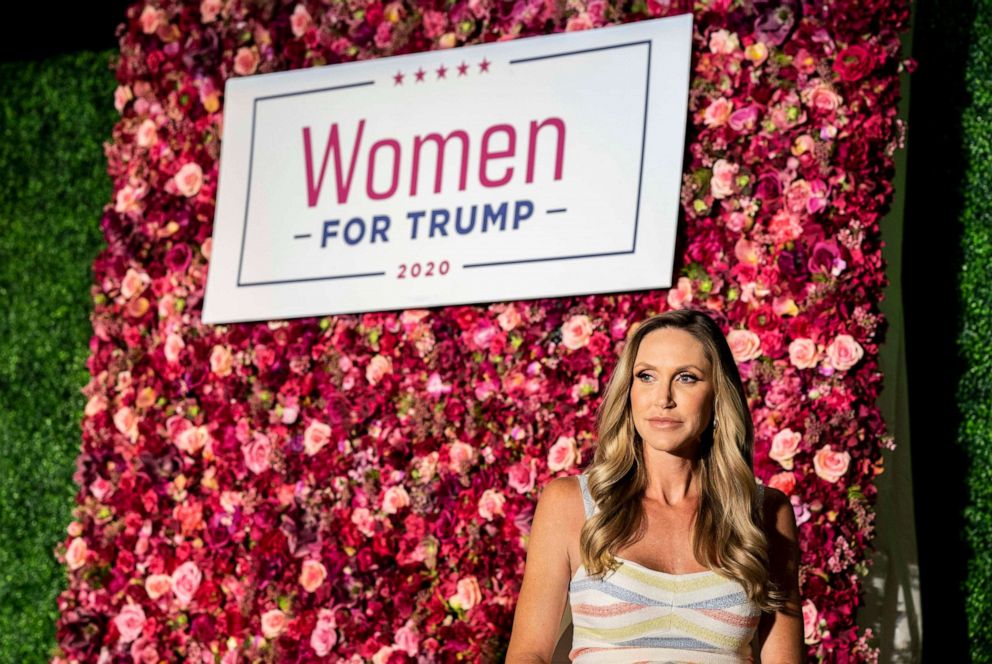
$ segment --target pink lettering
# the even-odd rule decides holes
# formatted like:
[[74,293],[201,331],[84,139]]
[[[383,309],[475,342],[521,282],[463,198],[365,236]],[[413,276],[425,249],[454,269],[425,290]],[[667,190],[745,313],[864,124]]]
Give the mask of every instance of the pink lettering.
[[[316,168],[310,127],[302,127],[305,164],[307,202],[309,207],[316,207],[319,202],[329,158],[332,153],[336,198],[335,205],[342,205],[348,202],[365,123],[364,118],[358,122],[357,134],[348,157],[347,179],[342,178],[342,151],[337,123],[331,123],[319,170]],[[441,192],[444,175],[445,153],[448,142],[456,138],[460,146],[460,157],[458,167],[458,191],[466,190],[469,169],[470,143],[469,135],[463,130],[453,130],[446,136],[434,132],[413,138],[409,191],[411,197],[417,195],[422,152],[427,142],[435,146],[434,195]],[[368,152],[365,177],[366,196],[371,200],[382,200],[393,197],[400,185],[403,150],[399,140],[384,138],[374,142]],[[491,125],[482,133],[478,169],[479,185],[488,188],[502,187],[512,180],[516,168],[507,164],[499,175],[490,176],[490,162],[516,157],[516,129],[508,123]],[[555,129],[554,160],[554,180],[562,180],[566,130],[565,123],[560,117],[551,117],[541,121],[530,121],[526,160],[526,183],[534,183],[538,148],[538,136],[543,128]],[[387,188],[383,191],[375,191],[374,186],[378,165],[383,163],[381,152],[385,148],[392,153]],[[505,134],[506,139],[504,147],[497,149],[492,145]]]

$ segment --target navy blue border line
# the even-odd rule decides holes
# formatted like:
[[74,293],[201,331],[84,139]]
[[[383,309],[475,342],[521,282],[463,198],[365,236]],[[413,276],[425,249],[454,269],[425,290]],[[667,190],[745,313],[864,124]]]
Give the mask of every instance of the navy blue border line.
[[[527,263],[621,255],[634,253],[636,249],[643,175],[643,168],[650,89],[651,40],[639,40],[630,42],[511,60],[509,64],[520,64],[553,58],[646,44],[648,49],[644,104],[644,114],[642,124],[642,136],[634,230],[631,249],[622,251],[501,261],[483,263],[463,264],[462,268],[486,267]],[[277,280],[262,282],[242,283],[241,279],[249,209],[257,111],[257,106],[260,101],[345,89],[376,84],[373,80],[358,83],[258,97],[253,100],[252,113],[252,125],[246,198],[239,262],[236,287],[285,284],[348,278],[355,278],[386,275],[386,271],[335,275],[295,279]]]

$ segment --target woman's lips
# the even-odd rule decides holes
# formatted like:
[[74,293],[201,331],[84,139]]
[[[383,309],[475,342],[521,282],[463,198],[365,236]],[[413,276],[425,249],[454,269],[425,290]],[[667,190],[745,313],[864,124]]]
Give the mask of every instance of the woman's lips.
[[668,419],[662,419],[652,418],[648,420],[652,427],[663,428],[673,428],[681,425],[681,421],[674,420]]

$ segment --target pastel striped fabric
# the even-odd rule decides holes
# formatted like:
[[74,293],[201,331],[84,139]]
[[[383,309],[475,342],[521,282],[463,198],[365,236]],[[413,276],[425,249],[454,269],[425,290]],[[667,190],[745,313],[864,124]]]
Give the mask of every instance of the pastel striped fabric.
[[[653,570],[632,561],[617,557],[622,564],[616,571],[600,580],[588,577],[582,564],[568,586],[573,626],[573,640],[568,659],[577,664],[632,664],[645,663],[739,664],[752,661],[750,643],[758,625],[760,610],[747,596],[740,582],[727,579],[710,570],[686,574],[671,574]],[[579,475],[587,519],[597,510],[588,489],[586,474]]]

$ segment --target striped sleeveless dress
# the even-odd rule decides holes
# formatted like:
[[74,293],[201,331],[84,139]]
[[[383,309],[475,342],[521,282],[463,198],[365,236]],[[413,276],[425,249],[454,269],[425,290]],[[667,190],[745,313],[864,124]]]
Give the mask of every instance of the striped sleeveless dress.
[[[752,661],[750,643],[757,628],[761,612],[757,605],[750,601],[739,582],[727,579],[710,570],[685,574],[673,574],[656,571],[634,562],[615,556],[621,564],[613,573],[608,572],[601,581],[587,576],[583,565],[579,566],[569,585],[569,600],[572,614],[573,640],[568,659],[577,664],[647,664],[652,663],[739,664]],[[583,472],[579,477],[587,519],[598,510],[588,489],[587,478]],[[759,498],[764,487],[759,484]]]

